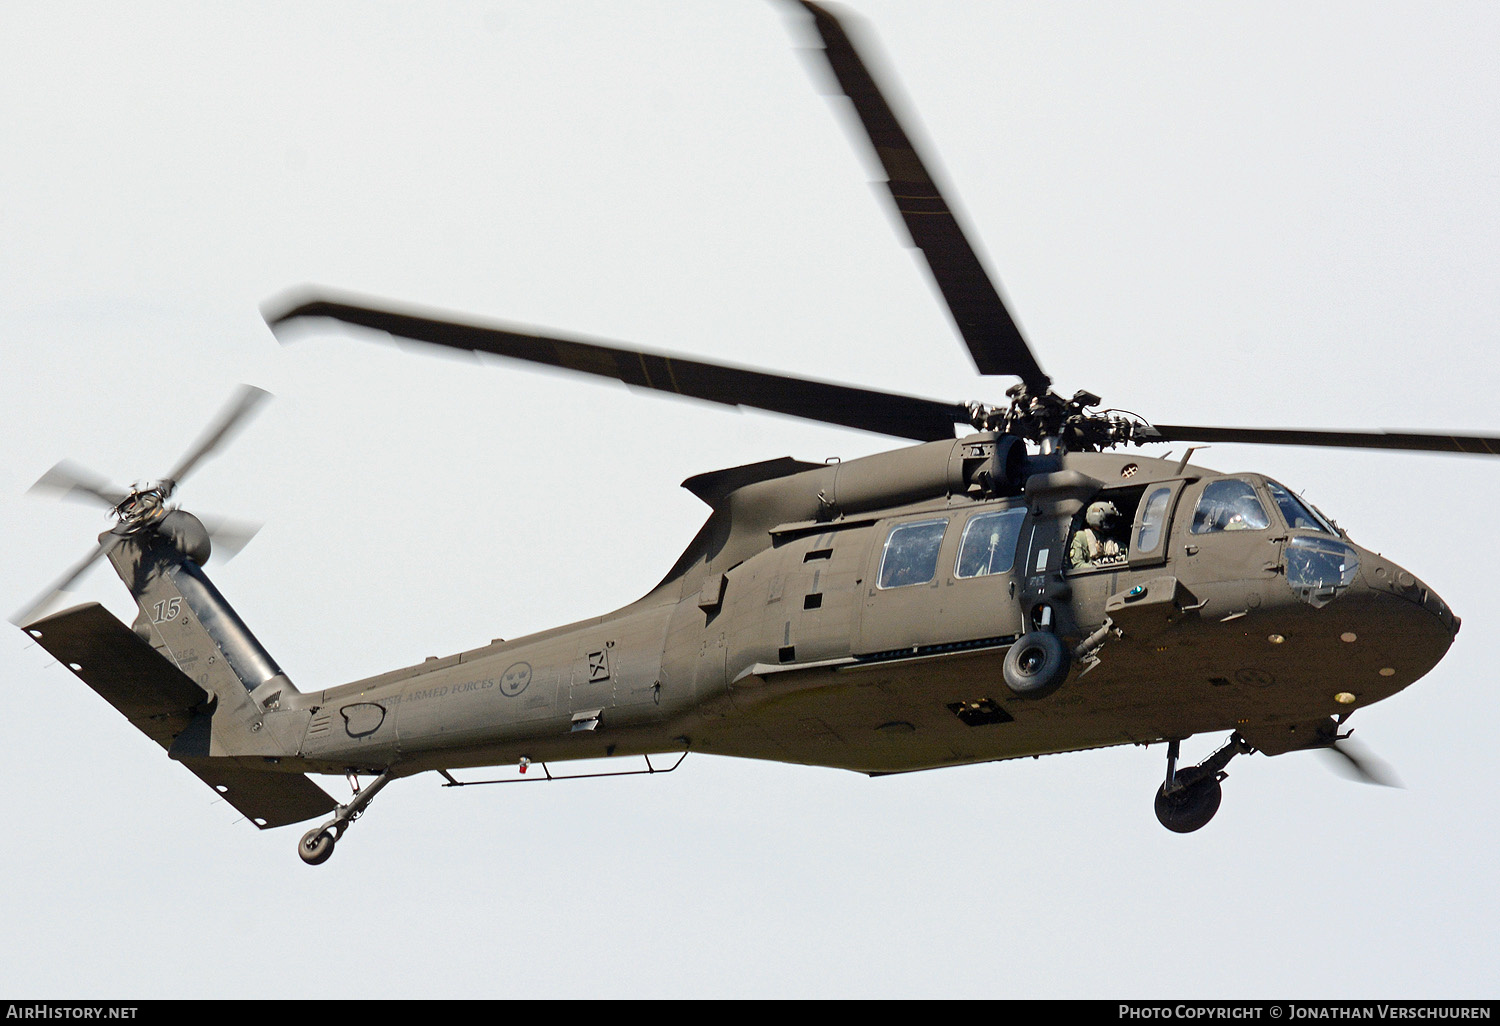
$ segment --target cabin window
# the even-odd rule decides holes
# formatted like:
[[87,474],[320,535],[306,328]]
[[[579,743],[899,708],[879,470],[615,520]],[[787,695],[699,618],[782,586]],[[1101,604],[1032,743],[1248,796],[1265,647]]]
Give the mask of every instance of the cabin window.
[[1293,529],[1317,531],[1328,534],[1337,534],[1331,524],[1316,511],[1307,505],[1275,481],[1267,480],[1266,485],[1273,499],[1277,504],[1288,526]]
[[948,522],[946,518],[897,525],[891,532],[885,545],[878,581],[879,588],[884,589],[930,583],[935,577],[939,552]]
[[1192,519],[1191,533],[1195,535],[1222,531],[1259,530],[1269,526],[1269,518],[1249,481],[1229,478],[1212,481],[1206,486],[1199,500]]
[[1022,508],[1014,508],[976,515],[971,518],[965,528],[954,575],[959,578],[972,578],[1010,571],[1026,511]]

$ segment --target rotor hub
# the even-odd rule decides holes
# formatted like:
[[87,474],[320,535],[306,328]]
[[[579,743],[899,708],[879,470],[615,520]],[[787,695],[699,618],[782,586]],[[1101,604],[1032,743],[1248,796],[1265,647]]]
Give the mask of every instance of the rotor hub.
[[145,488],[135,488],[111,510],[121,525],[129,530],[137,530],[157,524],[169,511],[166,501],[171,493],[171,484],[170,482]]
[[1068,400],[1049,389],[1035,393],[1023,382],[1008,389],[1009,406],[1002,407],[974,402],[967,405],[971,422],[977,429],[1020,437],[1041,446],[1046,451],[1097,451],[1132,442],[1139,444],[1152,440],[1156,432],[1144,420],[1113,410],[1094,410],[1103,401],[1092,393],[1081,390]]

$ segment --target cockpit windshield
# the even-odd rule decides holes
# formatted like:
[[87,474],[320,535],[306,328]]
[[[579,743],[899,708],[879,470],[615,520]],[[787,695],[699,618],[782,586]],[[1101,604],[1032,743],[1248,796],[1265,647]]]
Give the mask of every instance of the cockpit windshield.
[[1338,532],[1327,519],[1275,481],[1267,479],[1266,485],[1289,527],[1295,529],[1317,531],[1336,536]]
[[1261,530],[1270,524],[1269,518],[1249,481],[1236,478],[1225,478],[1212,481],[1204,488],[1193,514],[1191,533],[1195,535],[1222,531]]

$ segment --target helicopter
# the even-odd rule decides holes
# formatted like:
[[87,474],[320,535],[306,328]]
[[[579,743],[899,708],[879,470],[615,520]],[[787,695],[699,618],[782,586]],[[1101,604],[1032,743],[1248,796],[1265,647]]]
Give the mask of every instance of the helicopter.
[[[132,630],[92,606],[22,623],[34,638],[264,828],[333,814],[298,844],[304,861],[318,863],[388,781],[419,772],[636,754],[707,752],[889,773],[1127,743],[1169,746],[1156,814],[1170,830],[1197,830],[1214,815],[1229,758],[1337,746],[1347,715],[1420,679],[1443,655],[1459,624],[1442,600],[1409,572],[1357,545],[1323,514],[1271,479],[1110,451],[1137,443],[1226,441],[1494,453],[1496,439],[1159,425],[1109,410],[1091,393],[1057,396],[836,15],[808,3],[833,72],[854,104],[890,181],[890,192],[981,374],[1018,378],[1004,405],[926,400],[517,330],[335,295],[302,295],[269,311],[274,328],[323,317],[440,346],[473,349],[622,380],[638,387],[770,410],[904,438],[917,445],[832,466],[781,459],[696,476],[684,484],[713,510],[707,525],[660,584],[638,602],[603,617],[318,692],[299,693],[202,574],[212,532],[169,504],[177,483],[247,416],[254,400],[242,396],[164,480],[122,493],[59,470],[47,486],[95,494],[119,519],[89,560],[108,557],[142,609]],[[1176,767],[1178,742],[1197,733],[1232,730],[1227,746],[1199,767]],[[335,805],[303,773],[374,775],[347,805]]]

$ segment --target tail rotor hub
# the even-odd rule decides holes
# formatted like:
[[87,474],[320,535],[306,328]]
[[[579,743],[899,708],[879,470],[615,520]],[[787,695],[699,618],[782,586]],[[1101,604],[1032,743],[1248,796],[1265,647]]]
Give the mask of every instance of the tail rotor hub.
[[147,488],[136,488],[111,510],[121,526],[131,532],[158,524],[170,510],[166,503],[172,491],[169,486],[158,485]]
[[[167,504],[178,483],[205,460],[215,454],[269,396],[263,389],[243,385],[167,476],[144,486],[138,484],[128,491],[112,486],[103,478],[65,460],[52,468],[31,489],[105,506],[117,520],[116,528],[100,536],[99,544],[31,604],[10,618],[18,627],[34,620],[60,592],[68,590],[93,564],[129,536],[158,528],[174,509]],[[208,552],[206,531],[226,540],[225,547],[231,555],[245,544],[255,534],[256,526],[218,521],[218,528],[189,517],[198,527],[185,542],[180,532],[177,537],[184,552],[202,560]]]

